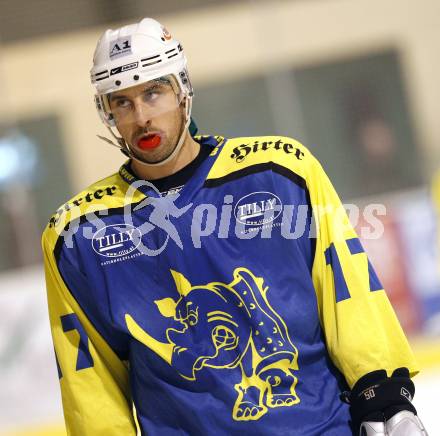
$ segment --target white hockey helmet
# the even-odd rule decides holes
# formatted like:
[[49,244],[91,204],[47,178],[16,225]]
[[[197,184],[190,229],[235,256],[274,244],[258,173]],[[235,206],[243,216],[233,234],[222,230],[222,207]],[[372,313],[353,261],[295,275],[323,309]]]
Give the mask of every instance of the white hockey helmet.
[[171,36],[167,29],[154,19],[145,18],[138,23],[125,26],[115,30],[109,29],[103,34],[98,42],[93,59],[93,66],[91,70],[91,80],[96,89],[95,101],[98,112],[105,125],[111,128],[115,126],[114,120],[107,97],[113,92],[166,76],[173,77],[181,98],[186,98],[185,124],[189,124],[193,91],[187,70],[187,61],[181,44]]

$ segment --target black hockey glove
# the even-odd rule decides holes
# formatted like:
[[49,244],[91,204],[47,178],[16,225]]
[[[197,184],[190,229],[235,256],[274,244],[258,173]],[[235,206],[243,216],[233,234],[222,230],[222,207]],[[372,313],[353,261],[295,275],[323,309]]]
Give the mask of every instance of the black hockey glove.
[[[342,399],[350,404],[350,411],[354,435],[359,435],[360,429],[362,423],[371,423],[374,427],[374,423],[387,423],[393,417],[400,412],[407,411],[411,413],[409,416],[417,415],[416,409],[411,403],[415,390],[414,385],[409,376],[409,372],[407,368],[398,368],[393,373],[391,377],[387,377],[386,370],[378,370],[367,374],[360,379],[355,385],[350,393],[344,393]],[[370,434],[389,434],[387,433],[377,433],[372,430]],[[368,433],[363,429],[364,434]],[[419,422],[418,418],[415,419]]]

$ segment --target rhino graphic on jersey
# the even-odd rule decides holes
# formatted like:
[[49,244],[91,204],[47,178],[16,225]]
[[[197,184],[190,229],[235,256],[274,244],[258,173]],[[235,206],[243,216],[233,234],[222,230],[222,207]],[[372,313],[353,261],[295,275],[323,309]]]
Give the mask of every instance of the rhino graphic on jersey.
[[173,326],[165,331],[169,343],[163,343],[155,339],[142,329],[130,315],[126,314],[126,323],[131,334],[159,355],[188,380],[196,380],[198,372],[206,368],[225,369],[240,368],[242,377],[240,382],[234,386],[237,396],[232,412],[233,419],[239,421],[258,420],[272,408],[292,406],[300,402],[295,390],[297,380],[292,371],[297,369],[298,352],[290,339],[286,324],[270,305],[267,298],[268,288],[264,286],[264,281],[245,268],[236,268],[233,274],[233,279],[231,283],[212,282],[202,286],[192,286],[183,275],[171,270],[180,298],[176,301],[170,297],[155,302],[161,315],[173,319]]

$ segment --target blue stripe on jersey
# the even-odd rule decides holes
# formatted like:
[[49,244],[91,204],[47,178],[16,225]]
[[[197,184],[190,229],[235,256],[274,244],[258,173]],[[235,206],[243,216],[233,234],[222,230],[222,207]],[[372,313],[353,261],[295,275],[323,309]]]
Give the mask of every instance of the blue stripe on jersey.
[[[383,289],[383,287],[370,261],[368,259],[368,263],[369,283],[370,291],[377,291]],[[352,255],[363,253],[365,253],[361,243],[358,238],[353,238],[346,241],[350,251]]]
[[332,243],[325,251],[326,264],[331,266],[333,271],[335,286],[336,298],[336,302],[340,302],[347,299],[351,298],[348,288],[343,272],[342,268],[334,243]]

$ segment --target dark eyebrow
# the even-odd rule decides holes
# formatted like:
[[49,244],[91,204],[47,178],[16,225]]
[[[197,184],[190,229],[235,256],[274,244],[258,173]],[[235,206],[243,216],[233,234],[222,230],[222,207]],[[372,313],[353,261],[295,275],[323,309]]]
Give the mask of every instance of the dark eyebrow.
[[166,84],[158,82],[155,82],[150,85],[145,87],[144,90],[144,92],[159,88],[162,88],[166,87]]
[[116,100],[124,99],[128,98],[127,96],[119,94],[117,95],[111,94],[110,97],[110,102],[112,102]]

